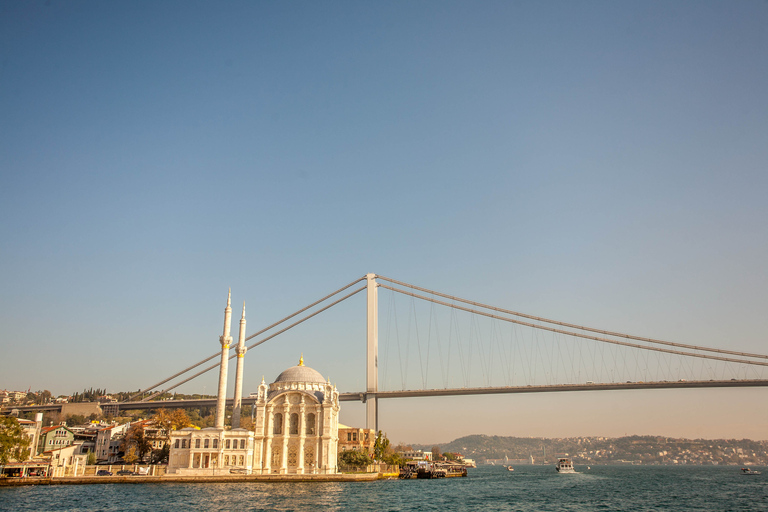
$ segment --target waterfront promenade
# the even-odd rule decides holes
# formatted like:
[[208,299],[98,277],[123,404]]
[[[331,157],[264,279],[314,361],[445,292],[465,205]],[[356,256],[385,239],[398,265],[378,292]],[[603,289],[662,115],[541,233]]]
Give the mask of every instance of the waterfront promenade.
[[381,473],[342,473],[338,474],[276,475],[237,475],[215,476],[176,476],[172,475],[154,476],[86,476],[46,477],[4,478],[0,479],[0,487],[10,487],[34,485],[80,485],[103,484],[138,484],[187,483],[232,483],[259,482],[263,483],[272,482],[362,482],[373,481],[383,477]]

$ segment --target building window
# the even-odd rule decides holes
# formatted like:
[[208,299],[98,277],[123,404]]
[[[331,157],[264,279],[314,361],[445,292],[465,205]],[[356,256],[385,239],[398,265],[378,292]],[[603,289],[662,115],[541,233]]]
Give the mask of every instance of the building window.
[[195,448],[200,448],[200,440],[199,438],[195,440]]
[[293,435],[298,435],[298,431],[299,429],[298,425],[299,423],[298,418],[298,414],[293,412],[290,416],[290,434]]
[[186,439],[182,439],[181,444],[182,442],[181,447],[182,449],[186,449],[187,445],[186,447],[187,442],[186,444]]
[[277,413],[274,415],[274,419],[273,434],[277,435],[282,434],[282,427],[283,417],[282,413]]
[[306,435],[314,435],[315,433],[315,414],[310,412],[307,416],[306,421]]
[[242,466],[244,465],[244,457],[245,456],[241,455],[239,457],[239,465]]
[[209,448],[210,444],[210,440],[206,438],[205,440],[204,438],[204,448]]
[[180,446],[180,441],[181,440],[177,439],[176,438],[174,446],[177,450]]
[[352,434],[353,433],[349,432],[347,434],[347,441],[351,441],[352,439]]
[[218,439],[213,439],[213,449],[218,449]]
[[230,443],[231,443],[230,439],[227,439],[225,443],[225,449],[230,449]]
[[353,432],[352,435],[352,439],[353,441],[357,441],[358,440],[357,437],[357,432]]
[[224,457],[224,466],[229,466],[229,457],[230,456],[226,455]]
[[241,439],[240,444],[240,449],[245,449],[246,447],[246,441],[245,439]]

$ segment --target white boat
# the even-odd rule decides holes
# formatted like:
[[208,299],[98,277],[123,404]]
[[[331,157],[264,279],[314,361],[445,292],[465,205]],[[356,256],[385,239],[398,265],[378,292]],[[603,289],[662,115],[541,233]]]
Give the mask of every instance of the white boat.
[[743,475],[759,475],[762,473],[759,471],[750,469],[750,468],[743,467],[741,470]]
[[506,467],[507,470],[511,472],[514,471],[514,468],[510,465]]
[[556,470],[560,473],[575,473],[575,471],[572,462],[567,458],[559,458],[556,466]]

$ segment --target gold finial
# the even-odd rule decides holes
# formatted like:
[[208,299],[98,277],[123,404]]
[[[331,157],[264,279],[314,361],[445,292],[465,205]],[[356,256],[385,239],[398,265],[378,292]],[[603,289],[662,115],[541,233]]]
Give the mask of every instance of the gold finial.
[[298,366],[304,366],[303,353],[302,354],[300,358]]

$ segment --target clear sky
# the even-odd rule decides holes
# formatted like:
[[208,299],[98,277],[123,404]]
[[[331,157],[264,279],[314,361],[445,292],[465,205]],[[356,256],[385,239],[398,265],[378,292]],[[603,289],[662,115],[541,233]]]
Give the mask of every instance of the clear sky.
[[[699,345],[768,353],[768,2],[676,2],[82,2],[0,2],[0,389],[49,389],[58,395],[96,386],[114,391],[140,388],[217,351],[227,288],[232,287],[236,327],[240,303],[247,302],[249,334],[370,271],[463,297],[554,319]],[[767,389],[562,394],[382,402],[381,426],[397,442],[447,441],[469,433],[542,436],[645,434],[768,439]],[[246,393],[298,361],[299,354],[346,392],[364,388],[365,303],[361,294],[329,314],[247,354]],[[213,373],[180,391],[213,393],[216,377]],[[343,404],[342,423],[361,424],[361,405]]]

